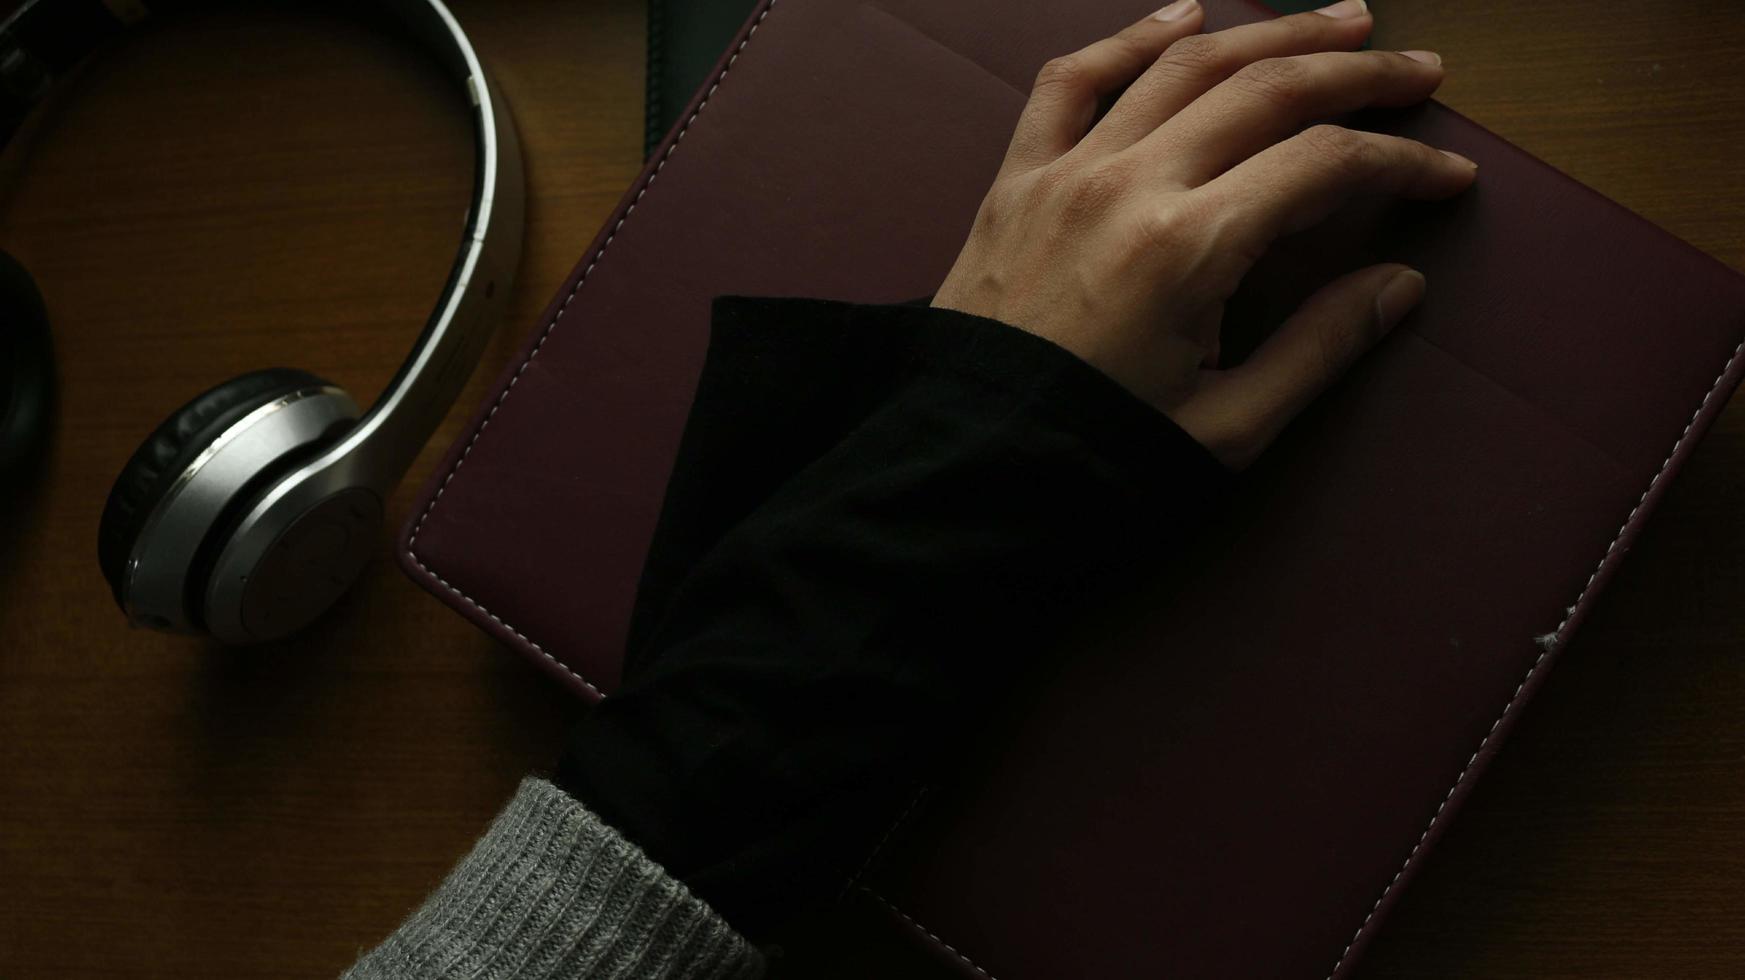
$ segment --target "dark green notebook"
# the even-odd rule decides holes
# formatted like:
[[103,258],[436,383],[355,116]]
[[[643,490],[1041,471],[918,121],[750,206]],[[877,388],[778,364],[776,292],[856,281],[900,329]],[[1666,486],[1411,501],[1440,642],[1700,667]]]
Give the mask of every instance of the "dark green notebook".
[[[649,0],[645,127],[645,156],[654,151],[755,7],[758,0]],[[1322,5],[1329,0],[1266,0],[1269,6],[1282,13],[1305,11]]]

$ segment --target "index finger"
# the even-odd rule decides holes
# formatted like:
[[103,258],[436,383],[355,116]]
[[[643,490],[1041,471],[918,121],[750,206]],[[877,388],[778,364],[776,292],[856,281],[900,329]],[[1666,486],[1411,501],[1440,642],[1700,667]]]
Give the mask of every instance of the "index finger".
[[1049,61],[1039,72],[1013,135],[1001,173],[1024,171],[1049,164],[1077,145],[1091,126],[1100,102],[1134,81],[1171,43],[1198,30],[1204,15],[1198,0],[1177,0],[1147,18],[1078,51]]

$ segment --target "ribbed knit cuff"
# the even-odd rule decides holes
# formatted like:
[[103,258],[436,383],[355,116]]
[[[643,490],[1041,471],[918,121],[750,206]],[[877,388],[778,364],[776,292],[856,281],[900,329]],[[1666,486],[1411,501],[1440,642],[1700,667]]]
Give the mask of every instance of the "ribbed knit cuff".
[[345,974],[345,980],[417,980],[466,977],[481,980],[752,980],[763,973],[762,955],[700,899],[574,799],[545,780],[528,778],[476,846],[414,915]]

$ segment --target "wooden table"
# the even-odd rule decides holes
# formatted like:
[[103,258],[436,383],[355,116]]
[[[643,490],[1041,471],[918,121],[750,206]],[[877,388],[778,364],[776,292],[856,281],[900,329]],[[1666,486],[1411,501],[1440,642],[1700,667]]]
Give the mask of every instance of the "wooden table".
[[[334,7],[278,6],[249,15],[219,9],[148,33],[94,61],[0,160],[0,241],[38,275],[56,324],[63,401],[56,447],[36,501],[0,524],[0,977],[331,977],[393,926],[440,878],[527,770],[547,764],[576,709],[563,694],[418,590],[382,554],[338,611],[297,641],[242,651],[125,629],[94,566],[95,525],[111,478],[144,433],[187,396],[236,373],[277,363],[314,370],[368,399],[391,375],[441,283],[470,181],[466,122],[434,71],[382,30]],[[1617,582],[1365,963],[1367,977],[1745,975],[1745,419],[1735,408],[1708,438]],[[1736,0],[1601,5],[1575,0],[1381,0],[1380,46],[1438,48],[1452,69],[1444,100],[1737,267],[1745,263],[1745,13]],[[638,0],[456,0],[520,121],[531,183],[526,260],[509,319],[464,399],[416,467],[426,473],[639,166],[643,9]],[[400,490],[390,514],[403,518],[411,490]]]

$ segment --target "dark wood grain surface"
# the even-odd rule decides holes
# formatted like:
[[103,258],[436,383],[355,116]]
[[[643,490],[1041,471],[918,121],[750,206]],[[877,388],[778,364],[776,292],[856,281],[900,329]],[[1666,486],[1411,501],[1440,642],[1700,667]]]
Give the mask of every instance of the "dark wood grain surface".
[[[312,369],[367,399],[390,377],[441,283],[467,197],[470,155],[465,119],[433,70],[383,28],[339,8],[278,5],[251,12],[218,9],[154,29],[90,63],[0,160],[0,242],[36,272],[55,322],[63,403],[54,451],[34,500],[0,517],[0,978],[332,976],[400,919],[463,852],[524,771],[547,764],[575,705],[408,582],[381,553],[340,609],[297,641],[241,652],[125,629],[94,566],[95,524],[111,479],[143,434],[187,396],[228,376],[275,363]],[[1619,578],[1369,956],[1365,977],[1745,976],[1745,418],[1735,405],[1710,435]],[[1379,0],[1381,46],[1437,48],[1452,68],[1445,101],[1727,262],[1745,268],[1745,10],[1736,0],[1604,5],[1576,0]],[[530,184],[527,256],[506,329],[416,471],[425,473],[639,167],[643,10],[638,0],[460,0],[456,3],[513,104],[526,147]],[[412,491],[400,490],[390,519],[404,517]]]

